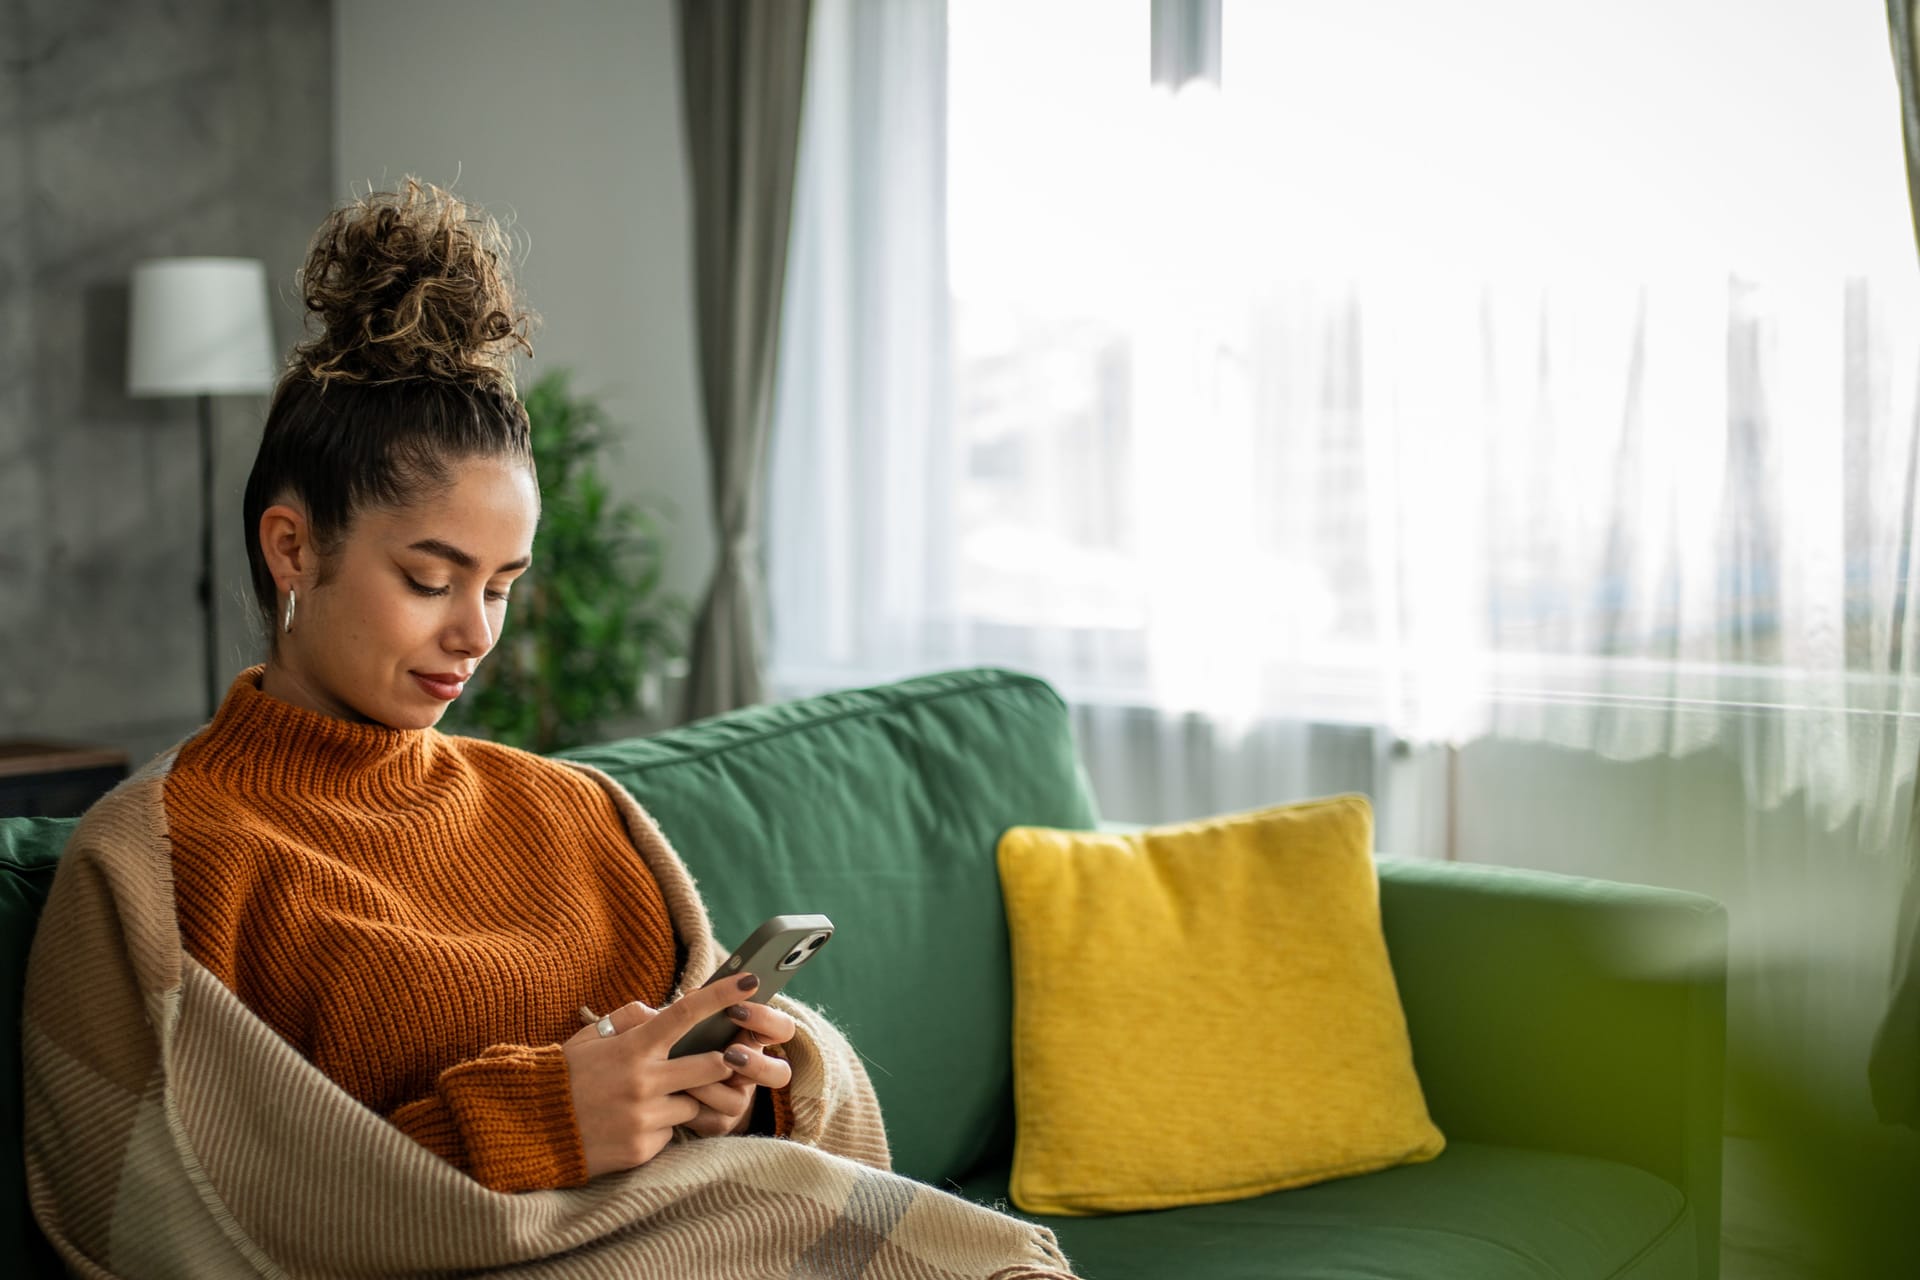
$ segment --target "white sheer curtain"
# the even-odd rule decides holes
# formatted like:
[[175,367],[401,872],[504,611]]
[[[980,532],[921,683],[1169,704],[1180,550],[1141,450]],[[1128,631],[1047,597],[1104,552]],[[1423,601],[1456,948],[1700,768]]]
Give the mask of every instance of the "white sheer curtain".
[[944,3],[899,4],[878,0],[829,0],[814,7],[770,464],[768,527],[772,683],[788,694],[910,674],[959,657],[959,645],[938,653],[929,637],[955,620],[951,592],[956,511],[963,484],[952,433],[946,207],[947,21]]
[[[1142,636],[1098,614],[1099,600],[1072,573],[1037,583],[1020,575],[1032,555],[1073,556],[1057,539],[1022,547],[1027,531],[993,519],[997,484],[1027,485],[1022,458],[994,458],[995,440],[1046,450],[1049,481],[1117,509],[1128,503],[1115,455],[1095,458],[1096,474],[1082,478],[1084,445],[1028,420],[999,421],[1020,395],[1081,397],[1104,376],[1089,363],[1009,361],[999,381],[990,356],[966,359],[970,386],[953,385],[953,323],[973,319],[950,292],[948,179],[949,29],[944,5],[876,0],[816,0],[771,466],[768,539],[773,689],[787,695],[880,681],[947,666],[998,662],[1049,676],[1071,697],[1081,748],[1107,814],[1142,820],[1229,810],[1288,796],[1373,788],[1377,737],[1370,729],[1276,721],[1231,725],[1144,698],[1137,682]],[[1026,15],[1046,36],[1022,70],[1036,78],[1096,13],[1038,5]],[[960,110],[993,96],[973,47]],[[1111,577],[1130,568],[1095,556],[1076,563]],[[1066,614],[1033,614],[1022,603],[1050,606],[1055,592],[1066,593]],[[1079,124],[1095,127],[1104,104],[1095,101]],[[1108,58],[1109,74],[1145,80]],[[1145,58],[1144,28],[1127,36]]]
[[1521,737],[1627,760],[1727,748],[1759,805],[1799,795],[1820,821],[1883,837],[1919,748],[1911,598],[1915,416],[1920,334],[1895,101],[1880,14],[1813,5],[1644,0],[1595,7],[1486,0],[1463,6],[1228,2],[1222,89],[1150,90],[1146,0],[969,1],[952,7],[824,0],[817,13],[773,463],[770,545],[775,686],[793,692],[982,661],[1039,670],[1074,701],[1104,803],[1133,817],[1178,816],[1340,785],[1374,789],[1391,745]]

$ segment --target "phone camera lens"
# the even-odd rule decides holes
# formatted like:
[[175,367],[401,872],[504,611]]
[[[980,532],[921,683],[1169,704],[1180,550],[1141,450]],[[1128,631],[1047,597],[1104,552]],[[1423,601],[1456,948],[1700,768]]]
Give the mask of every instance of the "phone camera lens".
[[783,966],[790,966],[796,964],[803,958],[806,953],[803,949],[796,949],[788,954],[783,962]]

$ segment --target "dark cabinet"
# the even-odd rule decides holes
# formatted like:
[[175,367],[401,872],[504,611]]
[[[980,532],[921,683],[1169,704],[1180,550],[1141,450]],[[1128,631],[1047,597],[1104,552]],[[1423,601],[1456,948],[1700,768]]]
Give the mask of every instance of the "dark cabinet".
[[0,817],[68,817],[77,816],[127,775],[127,758],[124,752],[107,748],[39,741],[0,741]]

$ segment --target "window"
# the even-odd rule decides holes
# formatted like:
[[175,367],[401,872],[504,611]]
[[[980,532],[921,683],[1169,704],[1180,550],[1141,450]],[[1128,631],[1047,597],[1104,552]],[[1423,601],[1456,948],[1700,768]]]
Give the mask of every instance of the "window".
[[953,615],[982,635],[1026,628],[1106,634],[1104,684],[1136,685],[1139,696],[1243,707],[1254,688],[1276,710],[1372,720],[1407,715],[1444,733],[1462,709],[1440,688],[1571,679],[1562,659],[1652,664],[1654,693],[1690,664],[1713,674],[1715,698],[1737,668],[1820,668],[1828,610],[1842,669],[1884,673],[1904,644],[1906,494],[1915,371],[1913,248],[1882,15],[1800,6],[1649,0],[1611,5],[1236,2],[1225,6],[1223,87],[1150,88],[1147,4],[968,2],[949,8],[948,214],[958,477]]
[[783,337],[769,529],[775,682],[788,691],[860,683],[945,665],[998,662],[1042,673],[1072,699],[1246,721],[1370,724],[1416,740],[1460,741],[1491,730],[1628,756],[1696,748],[1753,707],[1794,708],[1765,793],[1784,794],[1809,772],[1881,780],[1920,743],[1888,736],[1878,763],[1816,744],[1856,743],[1860,712],[1919,711],[1920,639],[1908,625],[1920,320],[1894,88],[1882,16],[1869,8],[1668,0],[1582,6],[1516,1],[1226,4],[1222,87],[1151,88],[1146,0],[969,1],[949,7],[822,0],[817,16]]

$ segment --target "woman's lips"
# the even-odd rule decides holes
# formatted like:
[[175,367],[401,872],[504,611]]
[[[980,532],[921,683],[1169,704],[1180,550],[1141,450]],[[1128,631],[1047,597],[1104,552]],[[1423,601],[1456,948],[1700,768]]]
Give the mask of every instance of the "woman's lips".
[[443,676],[430,676],[415,672],[409,672],[428,695],[441,700],[450,702],[458,697],[464,688],[464,682],[457,679]]

